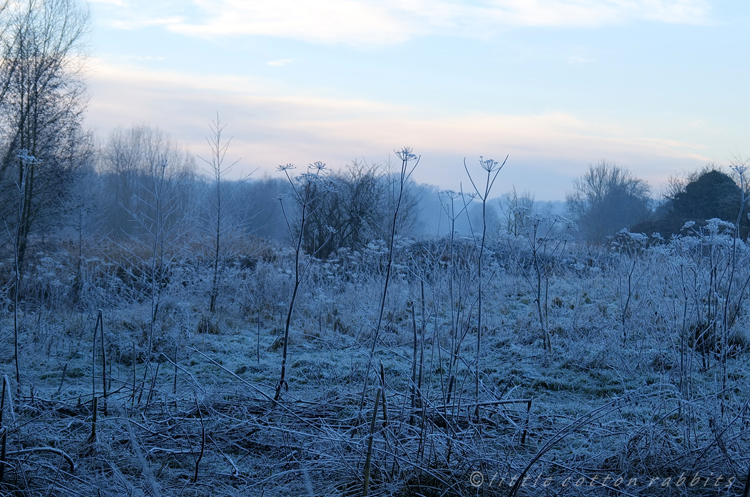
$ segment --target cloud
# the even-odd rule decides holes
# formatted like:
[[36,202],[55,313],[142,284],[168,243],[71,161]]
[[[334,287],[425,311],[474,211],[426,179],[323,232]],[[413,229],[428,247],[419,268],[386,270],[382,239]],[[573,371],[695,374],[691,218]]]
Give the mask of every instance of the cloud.
[[526,165],[510,174],[516,184],[538,191],[541,198],[552,198],[566,180],[581,173],[586,164],[605,158],[627,166],[637,174],[652,181],[669,175],[679,163],[682,167],[697,167],[709,161],[708,153],[703,145],[685,140],[664,139],[632,126],[619,124],[603,118],[582,117],[567,113],[548,113],[529,115],[490,114],[435,114],[420,108],[407,108],[377,101],[281,95],[274,81],[234,76],[205,76],[113,65],[99,60],[89,81],[93,96],[89,105],[90,122],[105,136],[112,127],[146,121],[171,132],[178,139],[189,144],[193,152],[203,152],[208,123],[218,110],[233,136],[234,156],[243,157],[246,172],[258,167],[270,173],[276,165],[289,162],[301,165],[320,160],[335,168],[361,157],[382,162],[394,148],[409,145],[424,156],[424,165],[418,175],[418,180],[452,188],[465,179],[461,163],[464,157],[502,157],[510,153],[512,163]]
[[704,24],[710,22],[710,9],[707,0],[331,0],[313,2],[306,0],[193,0],[189,3],[179,3],[169,0],[156,7],[144,0],[116,0],[94,0],[112,6],[119,18],[104,22],[117,29],[133,29],[156,25],[189,36],[209,38],[256,35],[302,40],[322,44],[347,44],[365,46],[396,44],[419,36],[441,34],[454,36],[487,37],[501,30],[517,27],[596,27],[638,21],[684,24]]
[[595,27],[639,20],[667,23],[690,24],[701,24],[709,21],[709,8],[705,0],[481,0],[477,2],[462,0],[329,0],[323,2],[311,2],[304,0],[192,0],[206,14],[199,20],[175,22],[167,25],[168,29],[190,36],[213,37],[248,35],[261,35],[297,39],[324,44],[345,43],[360,45],[378,45],[398,43],[417,36],[432,34],[445,34],[463,36],[490,36],[497,31],[513,27]]
[[341,42],[360,44],[385,44],[403,41],[411,36],[410,24],[385,4],[369,1],[347,0],[328,0],[320,2],[312,2],[305,0],[279,0],[272,2],[260,0],[193,0],[207,15],[199,22],[186,22],[169,25],[170,30],[191,36],[214,37],[245,35],[260,35],[298,39],[327,44]]
[[473,10],[467,17],[472,23],[479,22],[478,14],[482,14],[486,24],[520,26],[581,27],[594,27],[621,23],[636,20],[644,20],[669,23],[688,24],[702,24],[708,20],[708,6],[704,0],[520,0],[492,0],[485,3],[483,7]]
[[167,27],[182,23],[185,19],[177,16],[163,17],[157,17],[143,16],[141,17],[135,17],[124,19],[114,19],[104,20],[103,24],[115,29],[126,30],[134,30],[152,26],[165,26]]

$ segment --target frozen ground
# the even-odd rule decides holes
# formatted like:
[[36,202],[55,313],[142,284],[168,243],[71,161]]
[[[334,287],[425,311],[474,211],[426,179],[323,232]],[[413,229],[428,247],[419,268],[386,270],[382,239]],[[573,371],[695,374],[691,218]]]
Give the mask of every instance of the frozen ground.
[[[20,396],[15,379],[12,304],[5,307],[1,355],[6,381],[2,422],[7,437],[3,495],[362,495],[366,478],[370,495],[741,495],[750,463],[746,284],[750,270],[745,243],[733,254],[726,238],[705,236],[633,250],[623,246],[597,249],[569,246],[542,260],[539,295],[535,262],[524,239],[504,239],[492,244],[486,263],[480,350],[477,355],[477,265],[468,240],[449,257],[448,240],[401,244],[385,308],[385,318],[370,360],[384,277],[383,248],[373,244],[366,253],[342,253],[330,262],[313,261],[307,270],[293,318],[289,343],[288,386],[279,402],[272,401],[280,371],[282,336],[291,287],[291,255],[276,249],[249,264],[227,265],[217,314],[207,314],[207,269],[199,264],[174,265],[162,284],[154,326],[154,353],[148,353],[152,303],[148,289],[117,271],[117,264],[89,246],[77,305],[69,304],[74,256],[59,248],[37,254],[34,271],[27,275],[26,305],[20,304]],[[102,309],[106,359],[104,396],[100,342],[92,356],[97,309]],[[544,329],[550,334],[551,350],[545,350]],[[92,409],[92,389],[98,399],[96,417]]]

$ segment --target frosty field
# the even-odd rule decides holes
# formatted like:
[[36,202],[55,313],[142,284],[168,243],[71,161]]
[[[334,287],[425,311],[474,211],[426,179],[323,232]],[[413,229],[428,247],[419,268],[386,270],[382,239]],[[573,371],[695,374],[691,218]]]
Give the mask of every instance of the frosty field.
[[[293,252],[257,243],[251,258],[226,263],[217,319],[206,315],[203,288],[211,272],[195,260],[185,260],[164,272],[154,332],[152,360],[147,354],[152,304],[131,276],[140,273],[108,259],[112,247],[88,246],[77,309],[68,309],[75,255],[61,246],[38,251],[25,291],[38,297],[20,314],[20,397],[15,391],[11,312],[5,313],[3,423],[6,457],[2,491],[8,495],[362,495],[366,479],[370,495],[741,495],[748,470],[747,287],[750,250],[741,240],[735,250],[737,264],[732,274],[732,239],[716,228],[666,242],[624,234],[621,242],[595,249],[570,243],[537,262],[542,268],[541,305],[537,307],[536,267],[527,238],[506,236],[486,246],[482,342],[477,356],[476,249],[472,238],[449,240],[398,240],[381,331],[370,359],[384,278],[386,252],[376,243],[360,254],[344,250],[327,261],[309,260],[290,326],[287,382],[277,403],[273,399],[279,376],[284,324],[292,286]],[[103,310],[104,372],[100,331],[93,351],[97,310]],[[726,303],[729,325],[725,335],[721,324]],[[551,350],[545,348],[544,330],[549,333]]]

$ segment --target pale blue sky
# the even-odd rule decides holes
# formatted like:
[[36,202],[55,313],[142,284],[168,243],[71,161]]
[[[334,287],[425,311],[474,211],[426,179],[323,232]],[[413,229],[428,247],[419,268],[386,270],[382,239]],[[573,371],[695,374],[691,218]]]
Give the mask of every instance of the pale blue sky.
[[540,200],[561,199],[588,164],[604,159],[629,168],[657,189],[669,175],[695,169],[710,161],[726,165],[736,154],[749,154],[750,2],[689,0],[359,0],[183,0],[92,0],[89,122],[104,135],[115,126],[145,122],[161,127],[197,153],[207,153],[203,139],[217,110],[235,138],[230,152],[247,171],[259,167],[258,175],[288,161],[301,166],[320,159],[336,169],[355,158],[384,163],[392,150],[408,144],[424,157],[415,179],[453,190],[464,180],[463,156],[473,165],[479,155],[499,159],[510,154],[497,194],[512,188],[533,191]]

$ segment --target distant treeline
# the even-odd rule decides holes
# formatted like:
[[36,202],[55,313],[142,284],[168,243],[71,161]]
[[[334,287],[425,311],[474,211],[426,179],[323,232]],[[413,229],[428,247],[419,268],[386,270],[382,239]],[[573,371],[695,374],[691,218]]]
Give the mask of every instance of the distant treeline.
[[[236,235],[258,237],[283,244],[293,238],[299,206],[293,200],[293,185],[281,174],[216,181],[204,163],[172,141],[165,132],[143,125],[114,131],[100,148],[83,139],[76,161],[47,163],[45,159],[6,150],[5,156],[16,156],[6,167],[12,172],[3,178],[2,203],[8,233],[16,233],[17,227],[26,223],[17,235],[24,240],[18,244],[19,260],[25,259],[26,238],[61,237],[66,239],[105,238],[118,242],[147,237],[159,230],[160,236],[197,240],[212,233],[220,214],[220,229]],[[673,179],[662,199],[653,199],[649,185],[618,166],[601,161],[574,182],[566,203],[536,202],[531,194],[512,191],[488,203],[488,235],[519,235],[527,228],[529,215],[565,215],[578,225],[577,238],[601,244],[624,228],[650,235],[657,232],[666,238],[679,233],[689,220],[701,224],[714,217],[734,223],[739,217],[743,237],[747,235],[749,222],[746,215],[740,215],[741,190],[736,172],[733,177],[711,165],[682,179]],[[316,186],[327,191],[317,199],[306,223],[303,248],[309,252],[313,246],[321,259],[342,247],[358,251],[371,242],[385,239],[392,221],[387,214],[393,211],[395,176],[389,166],[354,161],[338,171],[328,172]],[[401,209],[399,234],[414,237],[447,234],[449,200],[462,211],[453,228],[466,236],[480,224],[481,206],[460,192],[440,192],[436,187],[410,182]],[[19,173],[33,165],[40,172],[28,181],[46,182],[42,188],[19,188]],[[5,237],[6,258],[14,249],[14,236]],[[304,168],[289,171],[303,178]],[[215,199],[222,198],[219,215]]]

